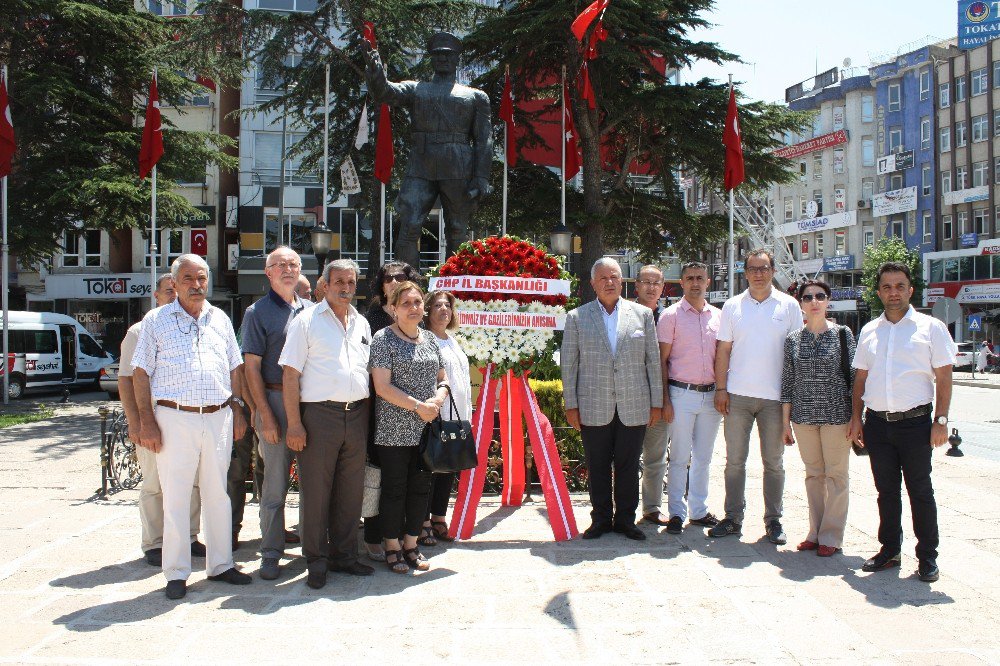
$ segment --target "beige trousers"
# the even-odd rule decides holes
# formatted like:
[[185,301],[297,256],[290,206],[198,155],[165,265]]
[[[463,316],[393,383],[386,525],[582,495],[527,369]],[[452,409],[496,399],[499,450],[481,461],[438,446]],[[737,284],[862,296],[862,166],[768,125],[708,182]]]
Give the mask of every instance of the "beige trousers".
[[[163,500],[156,455],[149,449],[136,445],[136,453],[142,476],[139,497],[139,508],[141,527],[141,546],[144,553],[155,548],[162,548],[163,536]],[[196,480],[191,497],[190,528],[190,540],[194,542],[200,530],[200,516],[201,506],[198,485]]]
[[805,485],[809,509],[809,531],[807,540],[826,546],[837,548],[842,546],[846,523],[849,499],[849,461],[851,446],[847,438],[848,424],[834,425],[813,425],[792,423],[793,430],[806,471]]

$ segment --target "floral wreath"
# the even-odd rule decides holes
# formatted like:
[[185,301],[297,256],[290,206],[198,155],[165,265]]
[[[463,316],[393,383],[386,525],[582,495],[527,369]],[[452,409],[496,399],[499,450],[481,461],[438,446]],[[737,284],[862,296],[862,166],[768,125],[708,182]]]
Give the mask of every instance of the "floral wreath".
[[[544,248],[514,236],[493,236],[463,243],[455,254],[431,272],[432,277],[479,276],[486,277],[516,277],[572,280],[559,257],[548,253]],[[495,364],[494,375],[501,375],[512,369],[519,376],[541,357],[551,356],[554,346],[554,330],[531,330],[462,326],[453,333],[465,352],[475,365]],[[519,312],[564,315],[569,298],[564,295],[509,294],[455,290],[451,293],[457,298],[456,309],[470,311]]]

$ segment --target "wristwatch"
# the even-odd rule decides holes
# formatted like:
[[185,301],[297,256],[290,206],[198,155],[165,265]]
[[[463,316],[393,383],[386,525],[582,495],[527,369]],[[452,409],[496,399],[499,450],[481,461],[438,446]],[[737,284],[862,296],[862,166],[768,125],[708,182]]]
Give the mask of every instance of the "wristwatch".
[[234,403],[241,408],[246,409],[246,403],[240,398],[234,396],[230,398],[230,404]]
[[935,418],[935,423],[942,426],[947,426],[948,422],[948,418],[947,415],[940,415]]

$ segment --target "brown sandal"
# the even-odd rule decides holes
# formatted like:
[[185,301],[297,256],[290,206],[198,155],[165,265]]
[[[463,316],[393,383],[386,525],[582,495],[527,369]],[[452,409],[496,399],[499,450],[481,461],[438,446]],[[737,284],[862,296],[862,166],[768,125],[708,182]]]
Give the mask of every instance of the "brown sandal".
[[456,539],[450,536],[448,526],[445,521],[431,521],[431,527],[437,540],[447,542],[452,542]]
[[421,546],[433,547],[437,545],[437,540],[435,537],[435,531],[432,526],[422,526],[421,531],[421,535],[417,540],[417,544]]
[[419,551],[417,547],[409,549],[403,549],[402,552],[406,564],[418,571],[426,571],[430,569],[429,564],[424,557]]
[[392,573],[404,574],[409,572],[409,566],[401,554],[400,550],[385,550],[386,563]]

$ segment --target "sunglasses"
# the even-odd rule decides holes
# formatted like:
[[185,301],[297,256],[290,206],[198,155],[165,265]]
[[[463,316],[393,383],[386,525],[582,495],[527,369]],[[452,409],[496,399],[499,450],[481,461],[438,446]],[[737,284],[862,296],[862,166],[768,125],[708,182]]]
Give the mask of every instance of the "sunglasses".
[[383,282],[387,283],[392,282],[403,282],[407,280],[405,274],[393,274],[384,276]]
[[819,302],[824,302],[828,300],[827,294],[824,292],[813,294],[805,294],[801,297],[801,301],[805,303],[812,302],[814,299]]

